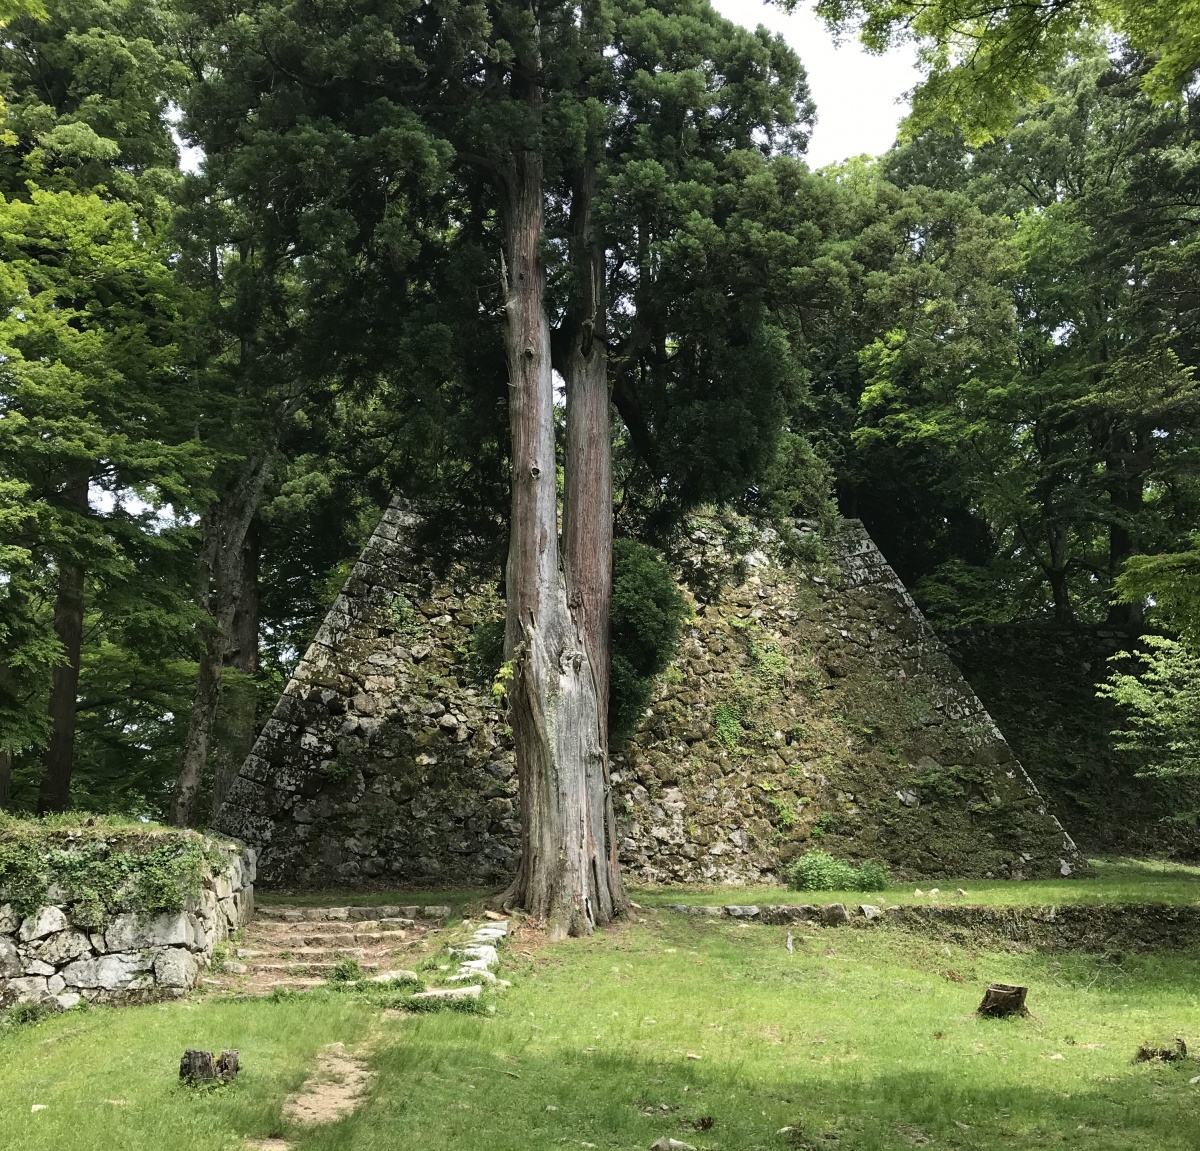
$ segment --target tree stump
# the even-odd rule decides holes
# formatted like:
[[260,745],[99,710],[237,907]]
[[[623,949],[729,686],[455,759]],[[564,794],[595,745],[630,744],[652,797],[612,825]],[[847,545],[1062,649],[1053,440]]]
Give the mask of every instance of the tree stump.
[[239,1066],[239,1052],[235,1050],[224,1050],[217,1058],[211,1051],[189,1049],[184,1052],[180,1065],[180,1078],[191,1084],[228,1082],[237,1076]]
[[1168,1062],[1182,1060],[1187,1057],[1187,1048],[1183,1039],[1177,1037],[1169,1044],[1156,1045],[1145,1043],[1139,1048],[1134,1058],[1135,1063],[1147,1061],[1159,1061]]
[[998,1018],[1016,1014],[1024,1016],[1029,1014],[1025,1004],[1028,988],[1025,986],[994,983],[989,985],[976,1014],[983,1017]]

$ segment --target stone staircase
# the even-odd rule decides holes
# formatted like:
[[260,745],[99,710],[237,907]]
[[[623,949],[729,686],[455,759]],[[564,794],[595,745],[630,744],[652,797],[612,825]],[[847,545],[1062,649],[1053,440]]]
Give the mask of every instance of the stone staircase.
[[309,907],[273,905],[257,908],[254,919],[231,946],[223,971],[213,972],[202,981],[205,988],[249,994],[268,994],[276,988],[304,989],[326,983],[340,962],[353,959],[364,974],[384,981],[389,972],[411,970],[442,944],[441,929],[453,909],[443,905],[358,907],[354,906]]

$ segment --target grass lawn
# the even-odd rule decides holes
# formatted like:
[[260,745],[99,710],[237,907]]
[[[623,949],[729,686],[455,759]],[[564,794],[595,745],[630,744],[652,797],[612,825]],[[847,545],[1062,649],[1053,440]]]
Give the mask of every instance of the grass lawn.
[[[638,923],[551,947],[519,933],[505,957],[513,988],[494,1000],[495,1014],[441,1014],[385,1019],[364,997],[324,991],[279,1001],[190,1003],[70,1014],[0,1032],[0,1147],[32,1151],[235,1151],[246,1138],[282,1134],[300,1151],[511,1151],[587,1146],[635,1151],[665,1134],[707,1151],[796,1148],[867,1151],[905,1147],[1151,1149],[1199,1149],[1200,1060],[1173,1065],[1131,1064],[1140,1041],[1180,1035],[1200,1045],[1200,958],[1184,953],[1129,956],[1119,965],[1093,957],[965,949],[889,929],[854,931],[805,928],[789,954],[783,928],[650,912]],[[377,1079],[366,1105],[348,1120],[303,1132],[280,1121],[282,1099],[301,1082],[322,1043],[361,1043],[371,1034]],[[235,1086],[213,1092],[183,1089],[174,1076],[184,1046],[240,1047],[244,1071]],[[1034,1019],[986,1022],[971,1015],[988,980],[1028,983]]]
[[[1200,902],[1200,867],[1170,862],[1125,859],[1090,860],[1095,873],[1086,877],[1019,882],[976,880],[925,880],[872,892],[791,891],[779,886],[710,887],[704,886],[641,888],[633,896],[643,905],[688,904],[699,905],[813,903],[929,904],[931,887],[940,889],[936,902],[1000,906],[1022,906],[1076,903],[1152,903],[1191,904]],[[955,893],[960,887],[968,893],[963,897]]]

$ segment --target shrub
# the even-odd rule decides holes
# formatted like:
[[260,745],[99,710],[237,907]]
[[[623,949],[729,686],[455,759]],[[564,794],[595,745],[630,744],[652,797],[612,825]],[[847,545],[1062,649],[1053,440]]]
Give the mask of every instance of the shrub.
[[809,851],[789,865],[786,874],[790,886],[797,890],[825,890],[876,891],[886,887],[890,882],[890,872],[886,865],[875,861],[866,861],[858,867],[822,851]]
[[350,983],[362,980],[363,972],[357,960],[351,957],[344,957],[336,962],[329,974],[330,981],[336,983]]
[[860,864],[858,870],[858,885],[856,889],[862,891],[876,891],[885,889],[891,884],[891,878],[890,869],[883,863],[872,860],[868,860]]
[[631,539],[616,539],[613,548],[613,593],[611,623],[611,658],[609,724],[610,740],[616,744],[633,732],[649,701],[656,676],[665,670],[674,656],[682,623],[688,614],[687,603],[676,585],[667,564],[652,547]]

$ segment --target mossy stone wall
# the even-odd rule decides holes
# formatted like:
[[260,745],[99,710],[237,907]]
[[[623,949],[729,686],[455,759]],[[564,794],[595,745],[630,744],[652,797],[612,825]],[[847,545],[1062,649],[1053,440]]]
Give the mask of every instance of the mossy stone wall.
[[[1016,878],[1065,874],[1084,865],[993,723],[859,523],[849,520],[832,542],[829,563],[793,563],[775,533],[734,515],[694,516],[670,551],[692,613],[679,651],[633,739],[613,753],[613,796],[621,826],[621,861],[634,882],[750,882],[778,877],[789,860],[812,844],[850,858],[877,857],[914,876],[989,875]],[[419,549],[420,514],[398,501],[388,511],[265,727],[218,820],[218,828],[260,847],[263,880],[277,886],[413,882],[499,884],[512,874],[519,846],[519,816],[510,729],[471,657],[473,632],[502,611],[493,588],[459,569],[437,569]]]
[[28,1002],[66,1009],[87,1002],[121,1004],[179,997],[195,984],[212,960],[216,949],[252,915],[256,853],[243,845],[189,831],[131,825],[96,817],[73,825],[65,818],[27,822],[0,816],[0,1008]]

